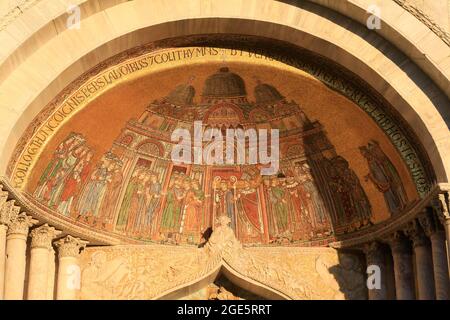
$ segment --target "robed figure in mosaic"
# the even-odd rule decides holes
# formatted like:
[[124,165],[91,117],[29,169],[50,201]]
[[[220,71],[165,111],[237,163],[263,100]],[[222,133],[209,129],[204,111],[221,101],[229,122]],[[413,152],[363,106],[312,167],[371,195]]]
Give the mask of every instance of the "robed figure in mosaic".
[[194,180],[190,183],[190,187],[186,194],[185,205],[183,213],[182,225],[179,232],[187,236],[189,242],[198,241],[205,226],[204,215],[203,201],[205,197],[200,185],[198,181]]
[[167,194],[165,207],[163,211],[161,220],[160,231],[164,233],[179,233],[180,226],[181,222],[181,215],[183,207],[183,203],[186,196],[186,190],[183,186],[184,179],[186,178],[185,175],[176,175],[172,181]]
[[372,215],[370,203],[362,187],[358,178],[353,170],[349,166],[348,162],[342,156],[337,156],[328,161],[327,170],[328,168],[330,188],[335,196],[335,202],[337,213],[338,224],[350,224],[355,223],[364,225],[369,223]]
[[263,227],[261,203],[260,197],[258,193],[258,188],[261,183],[260,175],[258,178],[251,179],[249,178],[239,181],[240,186],[237,192],[236,206],[240,223],[239,233],[243,242],[250,242],[254,241],[259,242],[263,241],[264,228]]
[[384,153],[377,142],[372,141],[366,146],[360,147],[361,154],[365,157],[369,165],[370,173],[366,176],[366,180],[370,180],[384,196],[387,205],[391,214],[396,214],[404,208],[407,203],[407,197],[397,170],[389,159]]
[[[214,201],[215,217],[218,218],[221,216],[226,216],[231,220],[230,226],[235,233],[237,233],[236,210],[235,204],[236,200],[234,189],[232,189],[227,181],[219,179],[221,178],[216,176],[214,183]],[[235,177],[232,178],[234,184],[236,180]]]
[[287,190],[282,185],[278,177],[274,177],[274,178],[270,180],[270,186],[268,190],[269,197],[269,201],[271,212],[271,216],[269,220],[269,231],[270,235],[274,237],[278,237],[284,235],[289,232],[290,226],[292,222],[290,219],[287,200]]

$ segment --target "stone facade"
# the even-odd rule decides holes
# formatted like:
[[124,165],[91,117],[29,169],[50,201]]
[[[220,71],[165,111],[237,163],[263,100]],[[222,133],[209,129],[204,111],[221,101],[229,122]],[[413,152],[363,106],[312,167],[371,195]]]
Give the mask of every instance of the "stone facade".
[[[394,0],[377,2],[381,15],[381,29],[369,30],[366,25],[372,0],[308,0],[300,6],[274,0],[182,0],[174,11],[169,0],[137,1],[111,1],[79,0],[81,28],[69,29],[66,1],[40,0],[0,0],[0,93],[0,141],[0,300],[45,299],[172,299],[183,298],[238,299],[242,298],[291,299],[449,299],[450,185],[449,80],[450,33],[449,4],[446,0]],[[246,125],[263,127],[269,123],[285,127],[283,165],[277,175],[267,181],[247,179],[243,168],[206,168],[175,166],[167,161],[171,148],[163,131],[172,126],[190,128],[191,121],[201,119],[219,130]],[[188,48],[229,48],[228,56],[225,52],[189,64],[185,59],[174,69],[161,67],[149,76],[153,82],[136,73],[164,50],[175,52]],[[133,89],[136,94],[121,122],[112,111],[107,122],[118,132],[91,135],[82,112],[114,105],[114,93],[124,99]],[[132,71],[103,92],[96,88],[116,77],[122,67]],[[276,110],[292,108],[302,110],[293,122]],[[146,223],[142,208],[155,210],[157,223]],[[163,218],[169,206],[171,218],[180,216],[180,225],[174,226]],[[86,136],[71,132],[77,121],[85,124]],[[264,51],[239,51],[244,42],[255,50],[257,43],[265,45]],[[171,202],[176,182],[179,193],[190,199]],[[74,151],[67,141],[73,138],[84,146]],[[297,140],[306,136],[315,141],[307,147]],[[253,60],[239,57],[238,52],[250,53]],[[195,73],[181,82],[180,77],[197,68]],[[152,177],[161,179],[161,188],[149,188],[156,185]],[[326,212],[329,220],[325,225],[319,212]],[[72,113],[73,100],[83,106]],[[92,169],[89,153],[96,148]],[[80,103],[82,95],[90,95],[85,104]],[[292,169],[288,161],[301,159]],[[315,109],[311,104],[329,101]],[[302,89],[310,95],[300,95],[295,91]],[[303,227],[308,220],[314,228]],[[238,229],[233,218],[240,219]],[[295,62],[287,52],[298,57]]]

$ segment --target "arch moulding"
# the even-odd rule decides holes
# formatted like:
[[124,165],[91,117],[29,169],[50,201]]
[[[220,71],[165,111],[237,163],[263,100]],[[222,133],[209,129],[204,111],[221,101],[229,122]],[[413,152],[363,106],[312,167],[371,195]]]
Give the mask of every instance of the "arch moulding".
[[[393,13],[384,18],[383,22],[396,32],[387,35],[403,34],[399,47],[403,53],[386,40],[359,23],[351,20],[333,10],[342,11],[342,7],[329,9],[322,3],[297,6],[271,0],[245,1],[179,1],[176,8],[165,0],[118,2],[100,7],[96,1],[80,1],[83,11],[90,12],[83,18],[80,30],[69,30],[60,27],[66,18],[65,7],[43,0],[33,6],[3,29],[0,34],[7,44],[1,50],[0,107],[2,111],[0,147],[1,152],[0,173],[4,175],[16,143],[31,121],[54,97],[79,76],[103,61],[125,50],[157,40],[180,36],[208,34],[239,34],[264,37],[283,41],[316,53],[336,62],[363,79],[389,102],[410,126],[426,148],[436,176],[437,183],[449,182],[450,172],[450,137],[447,124],[450,112],[448,106],[448,88],[436,78],[446,79],[447,87],[449,78],[439,63],[416,63],[413,52],[406,47],[426,54],[426,47],[413,46],[411,35],[390,24],[396,13],[406,18],[405,11],[393,2],[383,6],[383,10]],[[449,56],[450,48],[432,32],[417,20],[411,20],[409,28],[435,41],[435,37],[444,44],[439,54]],[[361,10],[366,2],[345,1],[348,11],[361,19]],[[24,23],[29,26],[27,39],[14,38],[12,34],[22,34]],[[50,10],[38,21],[29,18],[41,13],[44,9]],[[45,25],[53,20],[58,23],[53,29]],[[440,59],[430,53],[424,60]]]

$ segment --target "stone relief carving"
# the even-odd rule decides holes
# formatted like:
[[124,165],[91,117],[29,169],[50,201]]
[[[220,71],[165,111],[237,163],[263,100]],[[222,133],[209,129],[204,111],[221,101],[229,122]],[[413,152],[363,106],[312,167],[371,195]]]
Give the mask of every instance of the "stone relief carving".
[[182,246],[177,247],[160,245],[136,246],[122,246],[98,248],[87,248],[81,255],[82,276],[81,299],[154,299],[194,283],[223,267],[238,275],[241,279],[258,284],[283,296],[293,299],[365,299],[364,278],[358,259],[349,255],[338,255],[334,249],[326,248],[242,248],[229,225],[230,221],[228,217],[221,217],[217,222],[217,226],[205,246],[201,248]]

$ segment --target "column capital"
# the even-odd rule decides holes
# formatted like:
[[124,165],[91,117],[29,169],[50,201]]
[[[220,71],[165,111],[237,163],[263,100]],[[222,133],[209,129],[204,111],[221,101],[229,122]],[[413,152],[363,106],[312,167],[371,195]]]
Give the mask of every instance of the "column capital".
[[449,193],[447,192],[443,192],[438,195],[432,202],[432,206],[436,214],[443,225],[447,224],[445,223],[450,223],[450,210],[449,197]]
[[395,232],[388,236],[387,241],[392,250],[393,254],[410,254],[411,252],[411,247],[408,239],[404,234],[402,231],[395,231]]
[[56,241],[55,245],[58,249],[59,258],[66,257],[78,257],[79,254],[81,249],[85,248],[88,242],[68,235],[67,236],[63,238]]
[[439,232],[443,232],[442,226],[440,226],[438,219],[433,213],[433,212],[432,208],[425,208],[423,212],[422,213],[418,215],[417,219],[422,229],[426,235],[427,237],[431,238],[431,236]]
[[405,235],[409,238],[410,238],[413,243],[414,248],[422,246],[429,244],[429,240],[426,235],[419,222],[416,218],[408,223],[404,229]]
[[38,222],[38,221],[27,215],[26,213],[22,212],[15,217],[8,226],[8,230],[7,234],[9,235],[14,234],[28,235],[29,229],[32,226]]
[[18,215],[20,211],[20,207],[16,206],[14,200],[7,200],[7,194],[4,194],[4,191],[0,191],[0,225],[9,225]]
[[383,253],[382,248],[383,250],[381,243],[377,242],[378,241],[374,241],[369,243],[365,244],[363,250],[366,256],[368,261],[379,261],[383,260]]
[[50,249],[52,245],[52,242],[55,237],[61,233],[62,232],[57,230],[53,227],[51,227],[47,224],[43,225],[33,229],[30,233],[31,239],[32,237],[31,244],[31,248],[43,248]]

